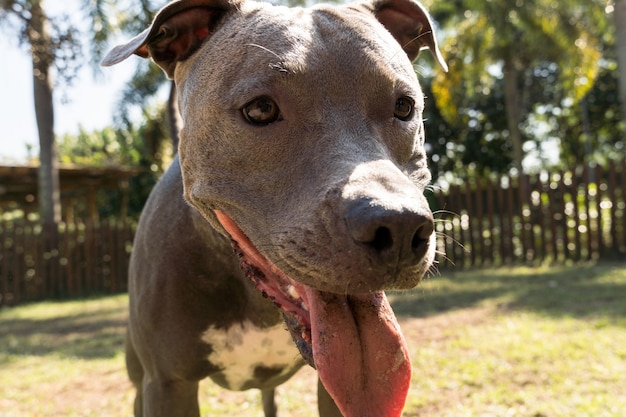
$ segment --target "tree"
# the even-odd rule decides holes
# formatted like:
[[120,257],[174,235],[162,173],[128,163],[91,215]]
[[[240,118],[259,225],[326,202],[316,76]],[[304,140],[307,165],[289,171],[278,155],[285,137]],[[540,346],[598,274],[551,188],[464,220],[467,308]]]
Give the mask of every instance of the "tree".
[[496,89],[501,89],[507,124],[506,135],[512,151],[512,165],[521,173],[524,141],[522,123],[533,109],[533,97],[527,97],[525,87],[535,67],[554,62],[559,70],[557,79],[560,89],[577,103],[590,89],[597,74],[600,55],[596,33],[604,29],[604,9],[597,0],[555,2],[550,0],[493,0],[489,1],[469,0],[459,0],[451,2],[434,2],[430,8],[436,19],[446,27],[449,36],[443,44],[444,54],[451,70],[448,74],[437,74],[433,84],[433,91],[442,115],[450,124],[465,125],[470,119],[469,111],[480,96],[489,95]]
[[38,193],[40,208],[40,214],[45,224],[57,224],[61,218],[61,211],[59,185],[59,179],[54,136],[53,86],[50,72],[53,65],[54,55],[50,30],[50,23],[41,2],[33,2],[30,9],[31,17],[26,22],[26,34],[31,47],[31,54],[33,66],[33,89],[36,119],[39,135],[40,152],[39,185]]
[[[157,139],[164,140],[169,137],[175,151],[177,149],[179,132],[181,127],[181,123],[177,103],[176,87],[173,81],[168,82],[162,70],[157,65],[151,65],[150,61],[145,60],[138,63],[135,73],[122,92],[117,106],[117,110],[115,116],[117,126],[122,129],[131,129],[134,122],[130,117],[135,108],[144,109],[151,107],[151,102],[158,97],[162,87],[166,86],[169,90],[165,114],[159,113],[158,117],[164,118],[167,122],[168,127],[167,131],[169,135]],[[142,117],[157,116],[156,114],[142,111]],[[155,149],[162,145],[158,143],[154,143],[150,148]]]
[[60,203],[58,170],[55,153],[54,138],[54,120],[51,71],[54,61],[53,39],[51,24],[40,0],[26,2],[15,0],[3,0],[0,4],[0,22],[7,25],[16,24],[21,43],[28,43],[32,60],[33,78],[33,91],[36,120],[39,134],[40,152],[40,158],[38,200],[40,207],[40,214],[44,223],[53,224],[60,221]]
[[576,166],[593,161],[602,164],[609,160],[621,160],[625,154],[626,136],[626,125],[622,120],[619,93],[618,89],[619,77],[616,64],[614,59],[604,59],[601,63],[599,74],[592,88],[585,97],[578,105],[562,106],[558,112],[547,110],[544,114],[554,118],[553,124],[560,134],[569,140],[561,141],[561,158],[566,167]]
[[[455,180],[465,180],[471,177],[485,176],[490,172],[506,172],[511,163],[511,152],[510,145],[504,133],[507,127],[502,96],[502,89],[501,85],[495,87],[492,93],[477,96],[471,109],[464,109],[460,110],[465,116],[467,123],[463,125],[447,122],[439,111],[438,98],[432,91],[432,78],[425,78],[422,85],[426,99],[424,114],[427,152],[429,156],[429,165],[434,179],[443,180],[449,182]],[[498,85],[502,83],[502,79],[497,81]]]
[[[14,30],[19,44],[28,46],[32,60],[33,76],[33,95],[40,149],[40,165],[38,175],[38,200],[40,208],[40,216],[47,229],[54,230],[61,217],[61,211],[58,166],[58,161],[54,133],[54,109],[53,92],[55,88],[52,74],[55,69],[61,84],[70,85],[80,64],[81,48],[78,39],[79,32],[72,24],[68,16],[60,16],[52,20],[45,11],[44,0],[0,0],[0,24]],[[103,0],[96,0],[90,13],[93,23],[95,44],[98,45],[108,34],[106,19],[101,14]]]

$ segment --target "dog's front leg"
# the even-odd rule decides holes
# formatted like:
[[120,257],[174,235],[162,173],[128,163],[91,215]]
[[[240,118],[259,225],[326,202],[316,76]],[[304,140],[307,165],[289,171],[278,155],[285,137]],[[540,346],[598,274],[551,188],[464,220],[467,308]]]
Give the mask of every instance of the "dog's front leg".
[[149,381],[144,376],[143,389],[143,415],[151,417],[200,417],[198,398],[198,381],[186,381],[182,380],[172,381],[153,380]]
[[343,417],[342,413],[339,410],[334,401],[318,378],[318,386],[317,390],[318,404],[319,415],[322,417]]
[[266,390],[261,390],[264,415],[266,417],[276,417],[277,413],[277,408],[275,400],[275,389],[264,389]]

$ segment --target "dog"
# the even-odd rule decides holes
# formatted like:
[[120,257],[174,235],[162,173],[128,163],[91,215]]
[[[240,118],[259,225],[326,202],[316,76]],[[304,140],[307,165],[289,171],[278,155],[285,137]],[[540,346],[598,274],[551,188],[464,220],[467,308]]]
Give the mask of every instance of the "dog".
[[394,417],[402,414],[411,378],[411,367],[406,344],[384,290],[414,288],[434,262],[435,247],[433,217],[423,193],[430,179],[425,152],[422,114],[424,99],[412,63],[422,49],[428,49],[446,70],[427,10],[413,0],[366,0],[348,5],[290,8],[244,0],[177,0],[160,10],[149,28],[125,44],[113,48],[102,63],[107,67],[134,55],[154,60],[176,84],[183,123],[177,158],[152,191],[139,221],[129,269],[129,322],[126,349],[127,370],[137,390],[134,416],[199,416],[198,383],[207,377],[228,390],[261,389],[265,417],[276,416],[274,390],[308,362],[319,374],[318,408],[322,417]]

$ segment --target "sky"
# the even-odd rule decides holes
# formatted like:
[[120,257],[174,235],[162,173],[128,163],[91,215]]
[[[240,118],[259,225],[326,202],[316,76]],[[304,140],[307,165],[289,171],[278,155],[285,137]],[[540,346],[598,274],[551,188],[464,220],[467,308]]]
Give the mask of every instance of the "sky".
[[[0,34],[0,106],[0,164],[18,164],[25,163],[27,156],[27,144],[33,145],[32,156],[38,156],[38,137],[34,111],[31,61],[26,47],[19,48],[15,40],[7,36],[12,32],[3,30]],[[60,135],[67,133],[77,133],[80,126],[89,131],[102,128],[111,124],[114,105],[125,83],[131,78],[138,58],[133,57],[113,67],[102,68],[98,77],[94,77],[93,67],[86,61],[73,84],[63,92],[70,102],[61,102],[62,94],[56,90],[54,95],[55,113],[55,134]]]
[[[24,164],[29,156],[38,157],[38,139],[32,94],[32,75],[31,62],[26,47],[19,47],[8,31],[0,31],[0,99],[0,164]],[[55,91],[55,132],[58,137],[66,133],[77,133],[80,127],[88,131],[99,129],[111,125],[115,104],[124,85],[131,77],[140,58],[130,57],[129,59],[113,67],[101,68],[98,76],[94,77],[93,67],[86,61],[72,86],[66,88],[64,92]],[[558,142],[546,141],[542,145],[545,149],[530,151],[525,163],[536,163],[540,160],[536,156],[540,153],[552,160],[558,159]],[[84,16],[78,5],[78,0],[68,0],[64,2],[48,2],[49,6],[62,7],[61,12],[66,12],[73,16]],[[61,96],[66,96],[70,101],[61,101]],[[27,148],[28,144],[32,148],[29,155]],[[52,10],[51,15],[60,12]]]

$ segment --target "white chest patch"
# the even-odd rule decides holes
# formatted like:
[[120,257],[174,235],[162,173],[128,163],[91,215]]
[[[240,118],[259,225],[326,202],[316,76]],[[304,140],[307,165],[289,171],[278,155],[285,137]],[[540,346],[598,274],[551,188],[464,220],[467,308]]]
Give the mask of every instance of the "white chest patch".
[[248,388],[251,382],[258,379],[255,373],[260,366],[266,369],[283,369],[274,377],[281,378],[289,376],[302,366],[303,360],[284,324],[280,324],[270,328],[258,328],[248,320],[242,323],[238,323],[227,329],[217,329],[213,326],[206,330],[201,339],[212,346],[212,352],[208,357],[209,361],[223,370],[222,374],[225,379],[229,389],[240,390]]

